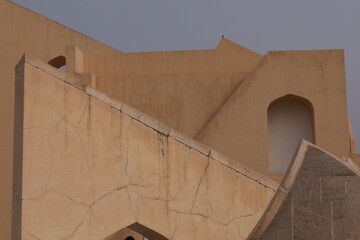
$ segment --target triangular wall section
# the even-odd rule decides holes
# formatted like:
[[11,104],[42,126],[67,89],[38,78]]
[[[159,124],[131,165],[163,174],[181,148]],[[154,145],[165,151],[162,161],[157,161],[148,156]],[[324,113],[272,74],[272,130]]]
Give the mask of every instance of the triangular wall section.
[[341,160],[320,149],[319,148],[304,141],[294,162],[266,212],[248,239],[270,240],[275,239],[279,240],[310,239],[358,239],[360,235],[360,178],[358,174],[359,170],[351,160]]

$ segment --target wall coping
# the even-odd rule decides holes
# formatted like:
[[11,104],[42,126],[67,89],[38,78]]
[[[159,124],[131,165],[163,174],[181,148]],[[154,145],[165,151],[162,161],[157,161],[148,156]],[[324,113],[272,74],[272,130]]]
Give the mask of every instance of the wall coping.
[[275,191],[281,186],[276,182],[234,160],[197,141],[153,118],[126,104],[111,98],[92,87],[82,84],[81,80],[58,69],[36,58],[32,57],[27,54],[24,54],[16,68],[26,63],[45,72],[50,75],[80,90],[104,103],[137,121],[151,128],[159,133],[169,137],[181,143],[207,157],[212,159],[238,173],[266,187]]

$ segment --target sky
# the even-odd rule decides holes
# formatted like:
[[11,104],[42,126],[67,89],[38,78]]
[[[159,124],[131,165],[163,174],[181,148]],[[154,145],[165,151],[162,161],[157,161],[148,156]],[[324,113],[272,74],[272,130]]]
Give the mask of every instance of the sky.
[[231,40],[259,53],[264,54],[270,50],[304,50],[327,49],[345,49],[345,57],[349,114],[357,143],[357,149],[360,153],[360,13],[360,0],[354,0],[218,0],[64,0],[60,1],[50,0],[12,0],[17,3],[106,44],[125,52],[179,50],[214,49],[222,35]]

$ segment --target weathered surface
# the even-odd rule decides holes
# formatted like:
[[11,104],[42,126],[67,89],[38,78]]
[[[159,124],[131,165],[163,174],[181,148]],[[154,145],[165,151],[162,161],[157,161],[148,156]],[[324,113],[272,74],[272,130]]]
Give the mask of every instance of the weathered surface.
[[15,191],[21,192],[21,204],[15,205],[15,209],[20,209],[21,220],[17,223],[23,239],[103,239],[129,226],[137,226],[136,230],[145,236],[152,236],[151,231],[168,239],[245,239],[260,217],[273,195],[277,184],[187,137],[136,111],[125,105],[117,104],[105,96],[90,88],[85,91],[75,87],[66,82],[66,74],[58,72],[54,74],[45,66],[31,59],[24,58],[17,68],[24,71],[23,78],[19,77],[18,81],[23,81],[24,89],[23,130],[23,155],[17,160],[18,164],[16,170],[22,178],[22,184],[16,186]]
[[250,73],[263,56],[226,39],[222,37],[216,49],[189,51],[172,51],[104,54],[84,54],[83,71],[92,73],[96,75],[97,83],[96,88],[113,98],[118,99],[127,104],[181,132],[193,138],[199,134],[207,123],[217,112],[227,99]]
[[340,50],[323,50],[319,51],[271,51],[267,53],[256,67],[211,120],[197,139],[206,145],[225,154],[230,157],[268,177],[281,182],[283,175],[274,175],[269,172],[269,152],[267,115],[270,104],[282,97],[290,95],[302,98],[309,102],[312,106],[314,119],[314,136],[316,145],[340,157],[347,156],[350,152],[350,141],[345,79],[344,51]]
[[[273,175],[269,173],[266,113],[270,103],[280,97],[290,94],[305,98],[314,105],[314,123],[317,145],[339,156],[345,156],[355,151],[353,138],[349,132],[348,116],[346,104],[345,71],[342,51],[337,50],[313,51],[293,51],[269,52],[265,57],[222,37],[216,49],[208,50],[156,52],[138,53],[122,53],[7,0],[0,0],[0,143],[0,237],[5,240],[10,240],[13,166],[13,150],[17,155],[20,150],[13,147],[14,137],[14,109],[14,68],[22,54],[28,53],[59,68],[66,63],[66,71],[75,77],[70,77],[51,70],[52,74],[72,85],[81,88],[87,83],[110,96],[138,109],[140,112],[105,97],[101,100],[118,110],[152,128],[156,128],[162,133],[180,141],[186,138],[142,114],[145,113],[241,163],[273,179],[280,181],[283,175]],[[52,163],[46,155],[50,145],[44,140],[51,133],[51,138],[56,137],[60,131],[68,132],[72,136],[78,131],[86,133],[85,129],[77,130],[77,125],[70,130],[67,122],[63,121],[57,124],[57,130],[52,129],[41,131],[35,130],[26,132],[26,137],[40,139],[34,148],[26,148],[34,153],[44,147],[43,160],[37,159],[30,164],[39,166],[30,174],[40,182],[32,185],[36,196],[43,192],[46,177],[41,173],[50,167]],[[57,151],[53,156],[71,162],[73,158],[89,159],[87,155],[66,156]],[[56,182],[62,175],[55,175],[47,185],[61,190],[66,185]],[[84,170],[77,176],[68,177],[74,182],[86,175]],[[204,153],[202,146],[197,143],[191,142],[200,152]],[[48,121],[59,120],[57,115],[48,115]],[[76,112],[77,105],[72,102],[67,104],[67,109],[74,107]],[[81,190],[82,197],[89,198],[87,191]],[[73,148],[78,148],[79,144],[75,140]],[[94,173],[95,179],[102,173]],[[57,164],[56,169],[65,167]],[[81,104],[89,103],[85,99]]]
[[[360,239],[360,178],[358,174],[358,168],[350,160],[344,161],[336,158],[316,147],[303,143],[303,148],[305,148],[304,156],[296,159],[283,184],[283,189],[289,189],[287,196],[282,198],[281,206],[272,212],[270,208],[277,208],[271,203],[269,208],[272,216],[264,216],[249,239],[259,239],[263,240],[282,239],[286,240],[309,239],[339,240],[346,239]],[[275,198],[278,198],[278,192]]]
[[0,151],[1,155],[0,160],[0,240],[10,240],[11,236],[11,215],[12,193],[13,153],[14,121],[14,117],[15,67],[21,57],[24,53],[31,54],[47,62],[52,59],[61,56],[65,57],[65,46],[70,45],[76,45],[81,49],[87,53],[120,53],[120,52],[108,46],[64,26],[46,17],[42,16],[19,5],[11,1],[5,0],[0,0],[0,123]]

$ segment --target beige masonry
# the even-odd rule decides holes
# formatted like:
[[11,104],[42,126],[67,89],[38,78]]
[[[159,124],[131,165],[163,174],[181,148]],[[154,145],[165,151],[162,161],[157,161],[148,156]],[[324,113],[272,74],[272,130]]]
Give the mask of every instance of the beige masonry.
[[[208,50],[126,53],[114,49],[6,0],[0,1],[0,240],[92,239],[121,240],[130,235],[137,240],[180,239],[295,239],[303,233],[310,238],[329,239],[360,238],[356,199],[360,199],[358,191],[360,156],[356,150],[347,110],[344,50],[298,51],[271,51],[263,56],[222,37],[215,49]],[[269,165],[270,154],[283,157],[283,163],[271,158],[283,172],[291,161],[290,156],[303,137],[312,142],[301,144],[288,175],[272,174]],[[307,163],[315,159],[324,166],[324,176],[312,176],[316,181],[308,181],[292,173],[305,168],[310,175],[316,172],[316,165]],[[305,110],[289,116],[295,108],[275,108],[278,114],[272,115],[272,106],[291,106]],[[312,207],[313,196],[317,196],[314,208],[302,207],[303,202]],[[332,174],[334,168],[347,174],[341,176]],[[306,193],[309,199],[290,197]],[[352,164],[339,165],[340,158]],[[294,223],[300,228],[285,228]],[[65,66],[65,72],[58,70]]]
[[[198,139],[207,145],[215,149],[219,149],[228,156],[235,159],[267,176],[280,180],[283,177],[269,174],[268,160],[267,109],[272,102],[282,97],[287,96],[301,97],[308,101],[313,111],[314,123],[314,134],[315,144],[324,149],[330,151],[337,156],[349,156],[351,148],[350,144],[351,138],[350,134],[347,107],[344,62],[344,55],[343,50],[323,50],[321,51],[283,51],[269,52],[262,60],[254,71],[234,93],[230,99],[224,104],[221,110],[209,123]],[[224,142],[220,136],[231,140]],[[252,156],[251,158],[243,156]]]
[[17,86],[23,85],[23,126],[19,125],[19,133],[23,128],[23,157],[18,156],[16,174],[20,179],[15,192],[21,193],[16,202],[23,204],[17,205],[19,217],[14,230],[14,234],[21,234],[23,239],[103,239],[133,224],[141,225],[140,232],[145,236],[152,236],[146,229],[151,229],[167,239],[216,239],[220,238],[233,239],[245,239],[260,217],[271,199],[277,187],[276,183],[206,147],[149,117],[142,114],[133,114],[128,106],[119,103],[115,104],[106,96],[89,87],[85,90],[77,88],[65,81],[66,74],[25,56],[17,67]]
[[84,51],[92,53],[114,53],[118,51],[57,23],[36,13],[30,11],[18,5],[6,0],[0,0],[0,122],[0,154],[1,152],[0,163],[0,236],[6,240],[10,239],[11,219],[12,187],[13,138],[15,86],[14,82],[15,76],[15,67],[22,55],[25,53],[31,54],[47,62],[56,57],[66,55],[65,50],[65,45],[79,45]]
[[[154,53],[89,54],[83,54],[80,68],[96,76],[95,87],[109,96],[122,101],[146,113],[208,146],[277,181],[281,181],[282,175],[271,174],[269,170],[269,155],[267,115],[270,104],[279,99],[289,96],[300,99],[308,104],[313,116],[313,143],[340,156],[347,156],[355,150],[347,112],[344,60],[344,50],[298,51],[272,51],[262,58],[248,50],[223,38],[216,50]],[[228,59],[222,57],[232,51]],[[77,67],[69,64],[70,70]],[[224,68],[223,62],[227,63],[228,68]],[[241,65],[246,60],[249,64]],[[232,56],[238,56],[237,60]]]

